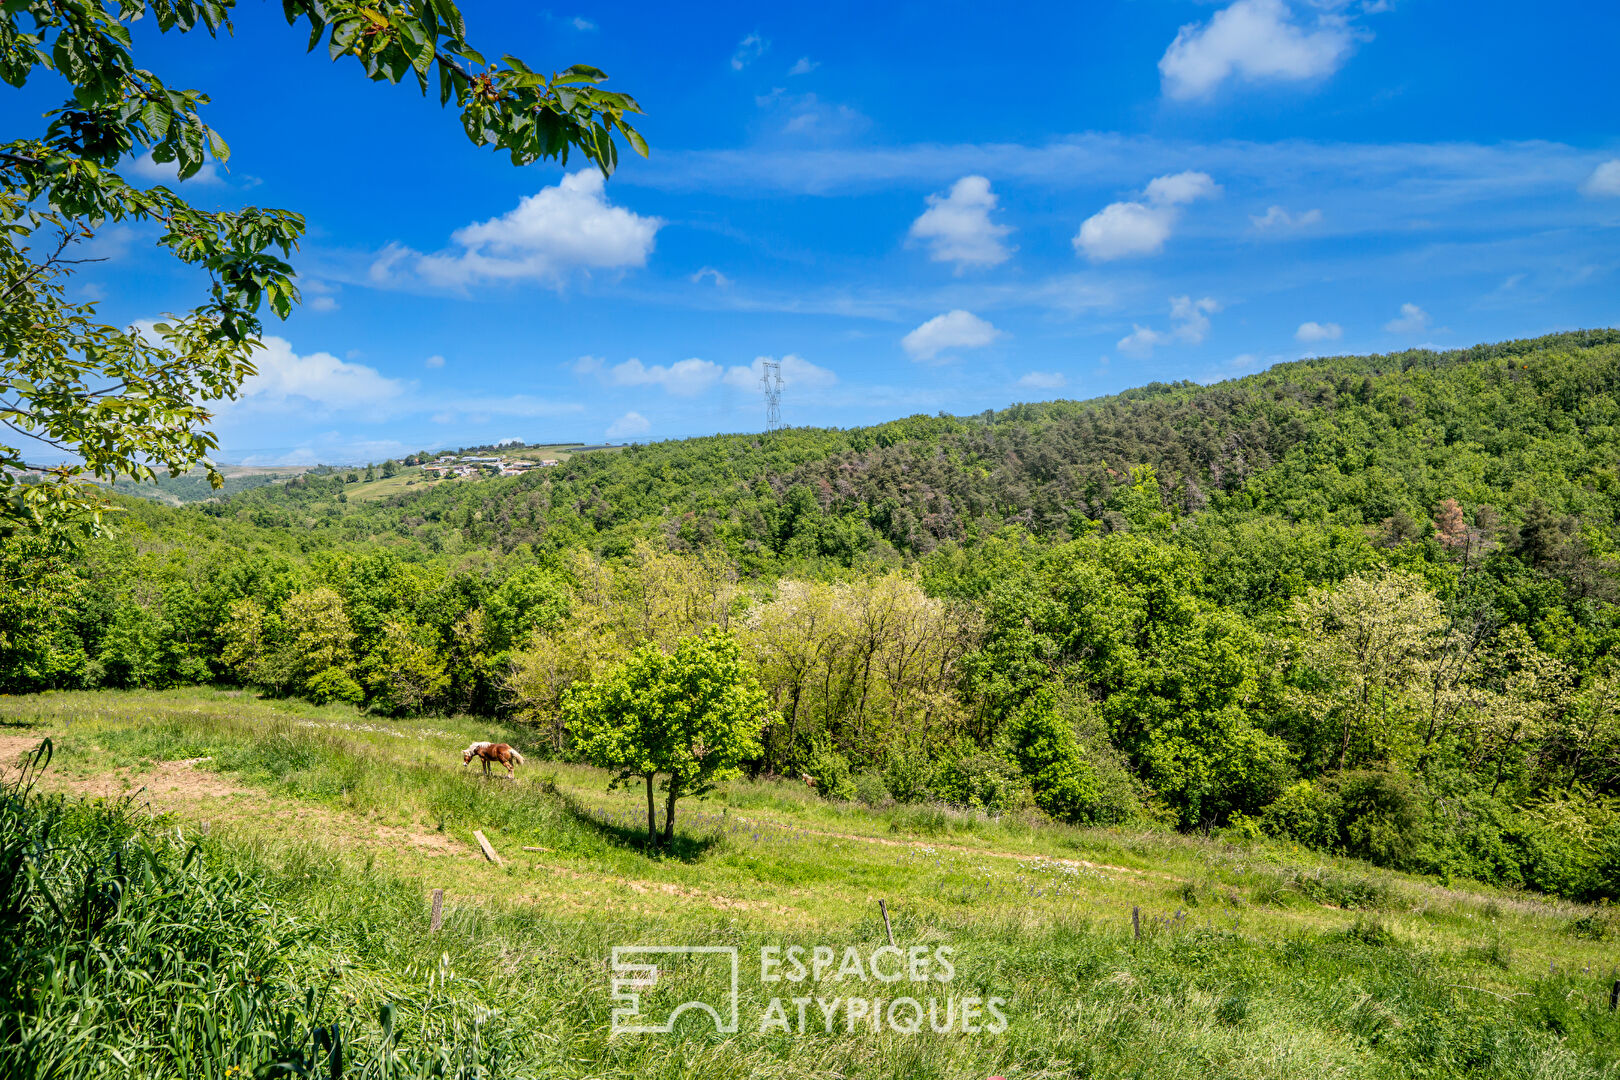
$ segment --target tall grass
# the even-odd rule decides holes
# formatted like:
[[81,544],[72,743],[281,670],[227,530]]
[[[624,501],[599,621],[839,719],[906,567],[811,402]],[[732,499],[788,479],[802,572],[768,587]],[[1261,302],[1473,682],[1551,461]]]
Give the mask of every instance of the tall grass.
[[109,1077],[182,1077],[311,1076],[352,1079],[488,1075],[513,1037],[510,1028],[481,1024],[467,1011],[427,994],[412,1002],[413,1031],[396,1030],[397,1003],[384,1003],[374,1024],[356,1024],[351,1009],[325,986],[299,986],[315,954],[316,926],[294,919],[275,902],[276,886],[263,871],[192,840],[166,820],[139,820],[130,800],[90,803],[36,794],[32,785],[51,755],[48,739],[16,780],[0,789],[0,1039],[0,1075],[15,1080]]

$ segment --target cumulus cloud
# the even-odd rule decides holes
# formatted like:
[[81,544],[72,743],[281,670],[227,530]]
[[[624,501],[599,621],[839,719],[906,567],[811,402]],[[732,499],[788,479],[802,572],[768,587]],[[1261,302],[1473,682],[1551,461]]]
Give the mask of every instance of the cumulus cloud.
[[559,284],[575,269],[617,269],[644,266],[663,222],[659,218],[642,216],[607,202],[601,172],[591,169],[567,175],[557,184],[525,198],[508,214],[456,230],[451,239],[460,249],[426,255],[392,244],[373,263],[369,276],[380,285],[397,281],[407,269],[428,284],[457,288],[481,282],[536,280]]
[[650,422],[638,412],[632,411],[626,413],[607,428],[604,435],[608,438],[625,438],[647,433],[651,427]]
[[694,396],[713,386],[722,377],[723,371],[720,365],[698,358],[690,358],[667,365],[645,365],[639,359],[633,358],[619,364],[601,369],[606,381],[613,386],[660,386],[671,394],[679,396]]
[[1196,345],[1203,342],[1211,326],[1209,315],[1220,311],[1220,305],[1215,299],[1206,297],[1195,301],[1189,295],[1170,299],[1170,329],[1162,331],[1134,324],[1132,333],[1119,341],[1116,348],[1129,355],[1150,356],[1155,347],[1177,343]]
[[1084,222],[1072,242],[1077,254],[1082,253],[1095,261],[1106,261],[1123,257],[1156,253],[1162,249],[1181,213],[1182,207],[1200,199],[1212,198],[1221,190],[1207,173],[1188,171],[1154,178],[1144,190],[1142,199],[1112,203]]
[[[300,356],[286,339],[267,334],[251,356],[258,373],[244,381],[236,405],[247,407],[305,409],[312,405],[326,411],[368,412],[399,398],[405,390],[404,384],[381,374],[369,366],[345,361],[323,351]],[[231,403],[221,403],[224,409],[233,408]]]
[[952,358],[941,356],[946,350],[983,347],[993,342],[1001,334],[991,323],[965,310],[957,309],[928,320],[906,335],[900,343],[914,361],[934,363],[947,361]]
[[999,265],[1010,257],[1012,250],[1002,240],[1013,230],[1008,226],[994,224],[990,217],[998,201],[986,176],[971,175],[959,179],[946,194],[929,195],[926,200],[928,207],[912,224],[909,234],[911,238],[928,245],[931,260],[955,263],[957,274],[970,267]]
[[748,64],[757,59],[769,48],[770,42],[757,33],[751,33],[741,39],[730,61],[732,68],[737,71],[743,70]]
[[220,184],[224,181],[215,162],[206,162],[195,174],[183,181],[179,180],[177,163],[161,163],[153,160],[149,154],[137,157],[130,161],[125,168],[127,174],[152,183],[170,185],[182,183],[204,186]]
[[1208,22],[1184,24],[1158,64],[1166,96],[1182,100],[1207,97],[1229,78],[1249,82],[1298,82],[1320,78],[1335,73],[1348,56],[1359,33],[1345,17],[1331,10],[1321,10],[1312,24],[1297,23],[1285,0],[1239,0],[1214,14]]
[[1335,323],[1321,323],[1314,321],[1308,321],[1301,324],[1296,331],[1296,339],[1304,343],[1315,343],[1332,340],[1339,340],[1342,336],[1342,327]]
[[1583,193],[1592,197],[1620,197],[1620,159],[1613,159],[1598,165],[1581,187]]
[[442,368],[445,364],[445,358],[441,355],[435,354],[428,357],[424,362],[424,366],[431,369]]
[[813,61],[807,56],[799,58],[787,73],[790,76],[796,76],[805,75],[810,73],[820,66],[820,61]]
[[1322,216],[1320,209],[1312,209],[1293,214],[1281,206],[1272,204],[1263,215],[1251,215],[1250,219],[1255,228],[1263,230],[1274,230],[1300,228],[1311,226],[1321,222]]
[[1416,304],[1405,303],[1401,305],[1399,316],[1384,325],[1386,331],[1399,334],[1420,333],[1429,327],[1431,320],[1429,314]]
[[[814,364],[795,354],[787,354],[782,357],[780,372],[784,387],[797,387],[803,389],[819,389],[829,387],[837,383],[837,375],[830,370]],[[759,389],[765,363],[775,358],[761,355],[748,366],[736,365],[727,368],[723,380],[728,386],[753,390]]]
[[1064,388],[1067,384],[1066,376],[1060,372],[1030,372],[1021,377],[1016,384],[1021,388],[1041,390],[1054,390]]

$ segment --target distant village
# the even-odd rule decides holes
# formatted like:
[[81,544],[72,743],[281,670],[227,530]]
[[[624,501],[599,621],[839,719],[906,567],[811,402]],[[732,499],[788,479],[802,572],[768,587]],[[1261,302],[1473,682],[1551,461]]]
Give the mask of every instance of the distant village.
[[516,476],[535,468],[556,467],[560,462],[556,459],[542,459],[538,461],[520,458],[507,458],[499,456],[467,455],[456,456],[445,454],[431,461],[423,460],[418,465],[422,472],[436,478],[448,478],[471,479],[490,476]]

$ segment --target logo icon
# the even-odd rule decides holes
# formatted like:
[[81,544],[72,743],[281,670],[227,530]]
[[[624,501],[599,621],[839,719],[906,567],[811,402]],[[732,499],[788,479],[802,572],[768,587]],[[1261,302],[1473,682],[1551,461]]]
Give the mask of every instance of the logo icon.
[[[611,958],[612,971],[611,992],[615,1007],[612,1014],[611,1035],[671,1033],[679,1016],[690,1008],[706,1012],[714,1020],[717,1033],[729,1034],[738,1032],[738,1004],[739,958],[737,948],[732,946],[614,946]],[[682,957],[725,957],[729,968],[729,993],[721,1008],[702,1000],[686,1000],[670,1010],[662,1023],[653,1023],[653,1005],[649,1002],[649,1014],[642,1013],[644,991],[650,996],[657,991],[661,973],[667,972]],[[672,958],[661,967],[655,960],[660,957]]]

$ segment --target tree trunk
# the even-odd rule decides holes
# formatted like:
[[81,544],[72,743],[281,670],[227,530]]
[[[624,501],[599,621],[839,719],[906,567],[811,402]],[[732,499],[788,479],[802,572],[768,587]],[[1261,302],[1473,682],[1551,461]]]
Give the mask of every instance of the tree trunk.
[[655,850],[657,846],[657,839],[654,792],[654,773],[648,772],[646,776],[648,839],[649,850]]
[[668,792],[664,830],[664,845],[666,850],[672,850],[675,818],[675,806],[679,791],[678,778],[672,774],[668,783]]

